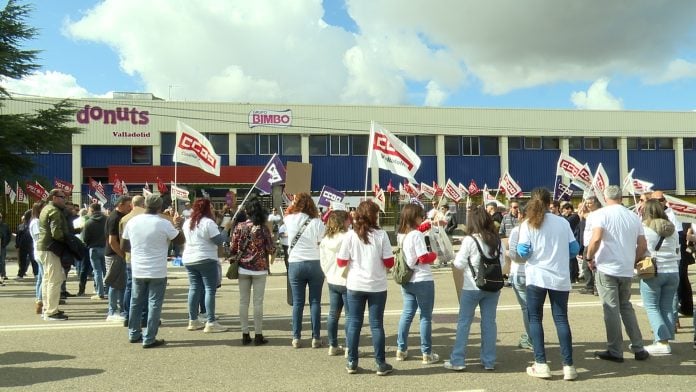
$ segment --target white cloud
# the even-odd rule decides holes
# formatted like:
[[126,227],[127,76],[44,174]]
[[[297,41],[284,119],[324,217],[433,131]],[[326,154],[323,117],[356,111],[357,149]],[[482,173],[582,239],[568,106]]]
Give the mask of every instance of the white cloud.
[[614,97],[607,89],[610,80],[606,78],[600,78],[593,83],[588,89],[587,92],[573,92],[571,95],[571,101],[578,109],[599,110],[621,110],[623,106],[621,99]]
[[427,84],[426,89],[427,93],[424,104],[426,106],[440,106],[444,101],[447,97],[447,92],[440,88],[440,87],[435,81],[431,81]]
[[3,86],[11,93],[18,93],[30,95],[44,96],[66,98],[74,98],[97,97],[111,96],[110,92],[103,95],[90,94],[86,89],[79,85],[74,76],[56,71],[38,71],[27,76],[19,80],[13,79],[4,79],[2,82]]
[[645,79],[648,84],[659,84],[666,83],[685,78],[696,78],[696,64],[682,59],[675,59],[668,64],[666,68],[662,73],[650,76]]

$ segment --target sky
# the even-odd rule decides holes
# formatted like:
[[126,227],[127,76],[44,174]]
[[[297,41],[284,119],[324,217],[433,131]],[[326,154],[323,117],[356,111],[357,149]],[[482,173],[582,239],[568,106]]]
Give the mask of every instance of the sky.
[[26,22],[39,30],[37,38],[26,43],[24,48],[41,50],[39,71],[21,80],[0,80],[11,93],[67,98],[110,97],[113,91],[148,92],[167,100],[313,104],[408,105],[414,106],[617,110],[696,111],[696,2],[679,0],[558,1],[554,0],[269,0],[71,0],[67,1],[25,0],[35,8]]

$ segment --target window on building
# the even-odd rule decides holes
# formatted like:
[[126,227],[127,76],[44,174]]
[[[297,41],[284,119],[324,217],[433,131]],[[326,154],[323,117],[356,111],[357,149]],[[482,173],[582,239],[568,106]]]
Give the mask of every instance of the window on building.
[[673,139],[671,138],[661,138],[657,139],[657,144],[660,150],[668,150],[673,149]]
[[639,141],[640,149],[643,150],[655,150],[656,148],[656,143],[657,139],[653,138],[640,138]]
[[301,135],[282,135],[282,155],[301,155]]
[[616,138],[612,138],[602,137],[604,138],[600,138],[601,144],[602,149],[607,150],[614,150],[618,149],[617,139]]
[[471,156],[475,155],[479,155],[479,137],[471,137],[463,136],[462,139],[462,155],[467,155]]
[[686,150],[693,150],[696,145],[695,140],[694,138],[683,138],[683,149]]
[[445,155],[450,156],[457,156],[461,155],[461,137],[457,136],[445,136]]
[[276,134],[263,134],[259,136],[259,155],[268,155],[277,154],[279,151],[278,145],[279,143],[279,136]]
[[569,150],[581,150],[582,148],[582,142],[583,142],[582,138],[578,137],[572,137],[570,138],[569,139]]
[[521,150],[522,148],[522,142],[523,138],[521,137],[508,137],[508,149],[513,150]]
[[213,148],[218,155],[229,155],[229,134],[214,133],[210,133],[205,135],[213,146]]
[[148,165],[152,163],[152,146],[131,146],[131,164],[148,164]]
[[352,155],[356,156],[366,156],[368,151],[368,143],[369,137],[366,135],[351,135],[352,143]]
[[600,150],[601,148],[600,138],[598,137],[585,137],[584,140],[584,149],[587,150]]
[[257,138],[255,134],[237,134],[236,139],[236,149],[238,155],[256,155],[256,142]]
[[627,149],[630,150],[637,150],[638,148],[638,138],[627,138]]
[[349,135],[330,135],[330,155],[334,156],[338,156],[349,155]]
[[398,135],[397,137],[403,142],[413,151],[417,151],[417,149],[416,136],[408,135]]
[[417,139],[418,150],[418,154],[422,156],[432,156],[436,155],[436,137],[433,135],[426,136],[418,136]]
[[161,141],[160,139],[161,151],[162,154],[172,154],[173,156],[176,140],[176,133],[170,132],[162,132],[160,135]]
[[543,145],[543,149],[548,150],[556,150],[560,149],[560,139],[556,137],[543,137],[542,139]]
[[525,137],[524,140],[524,148],[527,150],[538,150],[542,148],[542,138],[540,137]]
[[495,156],[499,155],[498,137],[483,137],[483,136],[479,138],[480,144],[481,155],[490,156]]
[[327,145],[328,139],[327,135],[310,135],[309,140],[309,151],[310,155],[315,156],[323,156],[327,155]]

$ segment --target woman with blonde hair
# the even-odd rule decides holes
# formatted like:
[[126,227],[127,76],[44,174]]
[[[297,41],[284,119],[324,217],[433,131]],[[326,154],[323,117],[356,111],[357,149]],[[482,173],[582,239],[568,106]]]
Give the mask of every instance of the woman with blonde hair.
[[302,321],[305,301],[305,290],[309,287],[310,314],[312,333],[312,348],[321,348],[320,332],[321,310],[321,299],[324,274],[321,268],[319,245],[324,235],[324,225],[319,218],[319,213],[314,202],[308,193],[300,193],[295,195],[293,202],[286,210],[284,220],[286,227],[289,245],[288,252],[288,272],[292,293],[292,347],[301,348]]
[[382,376],[392,372],[392,366],[386,362],[385,353],[385,336],[383,324],[384,311],[387,297],[387,270],[394,265],[394,258],[387,233],[378,226],[378,216],[380,209],[373,201],[363,201],[358,206],[353,224],[353,229],[346,236],[337,255],[337,262],[340,267],[348,266],[348,273],[346,282],[348,310],[347,331],[348,359],[346,369],[349,374],[355,374],[358,369],[358,348],[366,304],[369,310],[369,317],[372,339],[377,370],[377,375]]
[[350,225],[350,218],[347,212],[343,210],[333,210],[328,213],[328,218],[326,224],[325,235],[320,244],[320,256],[321,266],[326,278],[329,292],[330,308],[327,320],[327,332],[329,343],[329,347],[328,354],[331,356],[338,355],[342,352],[337,339],[338,324],[342,310],[345,308],[347,314],[347,294],[345,274],[345,268],[339,267],[336,261],[336,254],[340,248]]

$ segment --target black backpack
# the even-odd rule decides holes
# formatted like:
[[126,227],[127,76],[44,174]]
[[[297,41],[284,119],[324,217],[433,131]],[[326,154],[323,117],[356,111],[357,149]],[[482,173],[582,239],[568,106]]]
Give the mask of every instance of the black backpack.
[[480,262],[478,268],[478,273],[475,272],[470,260],[468,260],[468,264],[477,287],[482,291],[495,292],[501,290],[504,286],[504,281],[501,264],[499,260],[500,254],[500,242],[498,241],[494,254],[491,258],[485,255],[479,243],[474,236],[471,236],[476,245],[480,255]]

